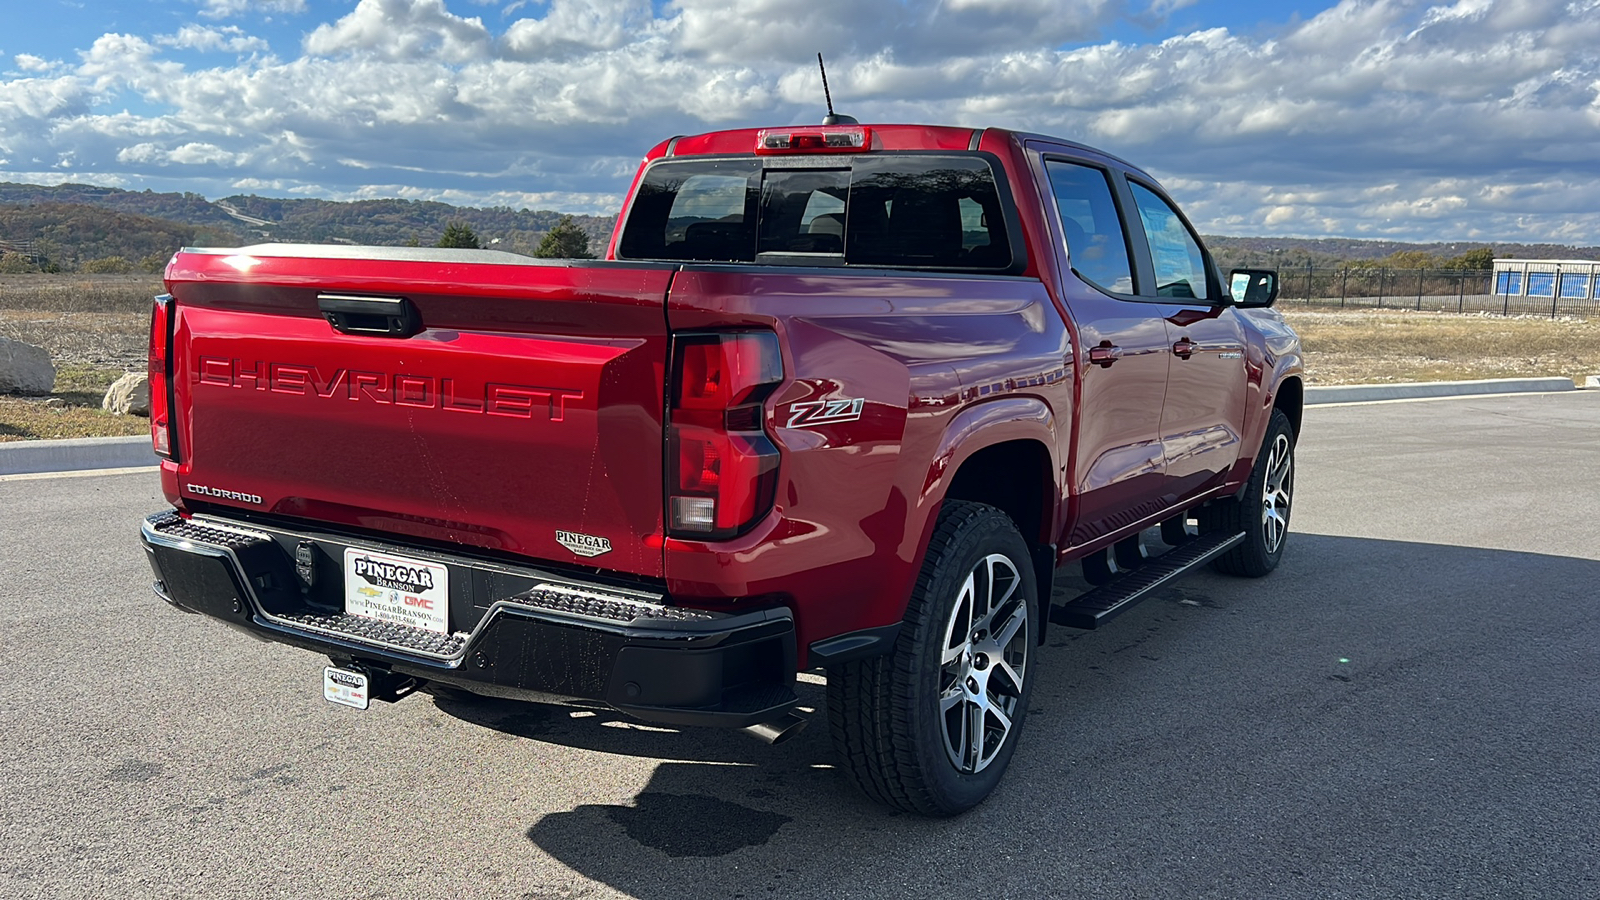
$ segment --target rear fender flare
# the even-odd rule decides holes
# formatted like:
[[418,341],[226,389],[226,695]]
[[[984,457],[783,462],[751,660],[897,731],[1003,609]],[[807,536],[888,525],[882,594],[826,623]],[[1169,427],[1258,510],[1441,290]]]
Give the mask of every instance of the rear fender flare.
[[[924,561],[927,545],[937,521],[937,515],[955,474],[966,460],[985,448],[1012,441],[1035,441],[1043,445],[1049,455],[1053,488],[1049,496],[1041,498],[1045,506],[1041,513],[1041,520],[1053,534],[1060,515],[1062,474],[1057,445],[1057,418],[1049,406],[1038,397],[1002,397],[968,407],[958,412],[947,425],[926,471],[915,508],[922,512],[919,527],[913,531],[917,541],[911,569],[913,582]],[[1023,535],[1030,547],[1040,542],[1038,535]],[[909,583],[904,592],[909,597]]]
[[928,468],[919,497],[920,502],[941,501],[952,476],[969,457],[986,447],[1017,440],[1034,440],[1044,445],[1050,453],[1054,479],[1059,486],[1060,476],[1056,450],[1056,419],[1048,404],[1036,397],[1013,397],[996,399],[965,408],[956,414],[946,427]]

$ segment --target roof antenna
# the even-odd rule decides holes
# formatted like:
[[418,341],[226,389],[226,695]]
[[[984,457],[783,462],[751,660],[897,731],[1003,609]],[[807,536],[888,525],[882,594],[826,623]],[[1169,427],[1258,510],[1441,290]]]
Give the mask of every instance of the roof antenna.
[[823,126],[838,125],[847,125],[860,124],[854,117],[835,113],[833,107],[827,81],[825,67],[822,55],[819,51],[818,56],[819,69],[821,73],[828,113],[822,122]]

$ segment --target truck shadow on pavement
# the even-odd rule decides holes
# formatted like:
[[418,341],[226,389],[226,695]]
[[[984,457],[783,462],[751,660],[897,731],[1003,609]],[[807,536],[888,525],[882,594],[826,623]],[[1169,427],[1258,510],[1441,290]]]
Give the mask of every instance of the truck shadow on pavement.
[[435,701],[452,715],[531,740],[663,760],[631,805],[587,804],[543,815],[525,829],[530,844],[593,881],[635,896],[903,895],[908,896],[1414,896],[1570,895],[1574,884],[1600,877],[1590,813],[1600,802],[1600,759],[1591,749],[1600,721],[1600,603],[1593,598],[1600,560],[1337,536],[1297,534],[1279,571],[1259,582],[1204,573],[1183,580],[1094,633],[1052,628],[1033,668],[1034,696],[1021,745],[1003,784],[987,803],[955,820],[930,820],[881,808],[859,796],[832,764],[821,685],[801,684],[814,722],[800,737],[773,748],[741,733],[634,726],[615,713],[572,716],[569,710],[494,701]]

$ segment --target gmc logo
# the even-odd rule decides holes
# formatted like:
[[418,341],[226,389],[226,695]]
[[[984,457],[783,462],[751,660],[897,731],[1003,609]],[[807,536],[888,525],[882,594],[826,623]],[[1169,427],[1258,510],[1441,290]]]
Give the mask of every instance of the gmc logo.
[[401,375],[341,368],[328,375],[312,366],[200,356],[195,367],[198,384],[352,401],[528,419],[539,417],[551,422],[563,422],[568,402],[583,399],[584,391],[572,388],[505,383],[463,384],[454,378],[419,375]]

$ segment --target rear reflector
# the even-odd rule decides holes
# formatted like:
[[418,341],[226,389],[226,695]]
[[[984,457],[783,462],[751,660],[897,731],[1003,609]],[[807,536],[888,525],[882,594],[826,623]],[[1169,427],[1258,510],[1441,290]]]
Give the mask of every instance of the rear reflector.
[[817,128],[765,129],[758,132],[755,153],[761,154],[819,153],[864,152],[871,146],[871,129],[863,126],[826,126]]
[[679,335],[675,341],[668,460],[669,483],[668,524],[670,533],[702,539],[720,539],[737,535],[763,517],[772,506],[778,472],[779,452],[764,430],[763,402],[782,381],[782,362],[776,335],[766,332]]

